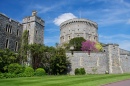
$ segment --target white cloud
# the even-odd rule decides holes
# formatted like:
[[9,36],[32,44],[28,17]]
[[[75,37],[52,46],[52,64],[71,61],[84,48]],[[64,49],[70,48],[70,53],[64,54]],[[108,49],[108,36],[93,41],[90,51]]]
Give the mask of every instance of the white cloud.
[[56,18],[55,18],[53,22],[57,25],[59,26],[61,23],[65,21],[70,19],[77,18],[76,16],[71,13],[65,13],[61,15]]

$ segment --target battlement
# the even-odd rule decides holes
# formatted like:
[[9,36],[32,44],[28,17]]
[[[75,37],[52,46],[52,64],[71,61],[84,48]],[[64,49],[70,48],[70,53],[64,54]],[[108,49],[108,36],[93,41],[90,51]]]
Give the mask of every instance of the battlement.
[[73,18],[75,19],[70,19],[66,21],[64,21],[64,22],[60,24],[60,28],[64,27],[68,25],[76,22],[85,23],[88,25],[92,26],[98,29],[98,24],[97,23],[87,19],[83,19]]
[[36,22],[41,25],[44,26],[44,22],[45,23],[41,18],[37,16],[37,12],[33,11],[32,14],[32,16],[25,17],[23,20],[23,24],[34,22]]
[[[10,18],[4,14],[2,13],[0,13],[0,18],[1,16],[0,20],[3,20],[3,19],[7,21],[7,19],[9,23],[13,23],[19,25],[17,26],[23,25],[21,23],[17,21]],[[1,21],[1,22],[2,22],[3,21]]]

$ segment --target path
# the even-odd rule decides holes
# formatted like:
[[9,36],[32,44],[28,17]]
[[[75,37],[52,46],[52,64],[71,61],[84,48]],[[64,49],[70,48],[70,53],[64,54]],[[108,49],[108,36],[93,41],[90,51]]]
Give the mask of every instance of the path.
[[130,86],[130,80],[123,80],[125,81],[121,81],[109,84],[105,85],[102,86]]

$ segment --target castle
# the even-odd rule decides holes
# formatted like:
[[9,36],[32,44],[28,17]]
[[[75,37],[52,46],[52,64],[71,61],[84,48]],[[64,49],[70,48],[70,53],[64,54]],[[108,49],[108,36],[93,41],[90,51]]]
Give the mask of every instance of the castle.
[[[81,51],[73,51],[73,53],[71,52],[66,52],[66,54],[69,58],[71,62],[71,69],[69,73],[73,75],[76,68],[85,68],[85,71],[88,73],[104,74],[105,73],[125,73],[130,72],[130,51],[129,51],[119,48],[119,45],[117,44],[105,44],[103,47],[103,52],[93,52],[89,55],[88,56],[87,52]],[[97,31],[98,29],[98,25],[94,22],[86,19],[82,19],[74,18],[76,19],[71,19],[66,21],[62,23],[61,22],[60,29],[60,44],[62,45],[70,40],[75,37],[82,37],[86,39],[87,40],[89,40],[93,41],[98,42],[98,35]]]
[[37,16],[37,12],[35,11],[33,11],[32,14],[32,16],[25,17],[23,20],[23,23],[22,24],[12,19],[1,13],[0,14],[0,41],[1,39],[0,44],[0,49],[4,49],[7,48],[13,51],[18,52],[18,49],[19,51],[22,35],[22,33],[26,30],[27,30],[29,35],[28,40],[29,44],[37,43],[39,44],[43,44],[43,40],[44,26],[44,22],[41,18]]
[[[69,73],[73,75],[76,68],[85,68],[85,71],[88,73],[104,74],[105,72],[112,73],[125,73],[130,72],[130,51],[125,50],[120,48],[118,44],[105,44],[103,47],[103,52],[94,53],[93,51],[89,56],[86,52],[80,51],[73,51],[73,55],[70,51],[66,52],[67,58],[68,56],[71,63],[71,70],[67,73]],[[20,40],[24,31],[24,30],[28,30],[29,35],[28,40],[29,44],[37,43],[39,44],[43,44],[44,25],[44,21],[39,17],[38,18],[37,13],[38,12],[34,11],[32,12],[32,16],[25,17],[22,24],[8,17],[1,13],[0,14],[0,49],[3,49],[8,48],[13,51],[17,52],[19,50],[20,46]],[[82,19],[74,18],[61,23],[60,28],[60,45],[64,45],[62,44],[66,43],[70,42],[68,41],[75,37],[82,37],[86,39],[87,40],[98,42],[98,27],[97,23],[94,22],[86,19]]]

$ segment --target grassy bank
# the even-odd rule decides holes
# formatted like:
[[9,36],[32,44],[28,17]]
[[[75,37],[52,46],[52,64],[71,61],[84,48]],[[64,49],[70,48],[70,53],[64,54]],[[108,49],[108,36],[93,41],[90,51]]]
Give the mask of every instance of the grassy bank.
[[109,75],[90,75],[74,76],[52,76],[36,77],[30,77],[16,78],[4,79],[0,79],[0,86],[100,86],[100,85],[108,83],[122,80],[129,79],[130,79],[130,74],[109,74],[111,75],[107,74]]

